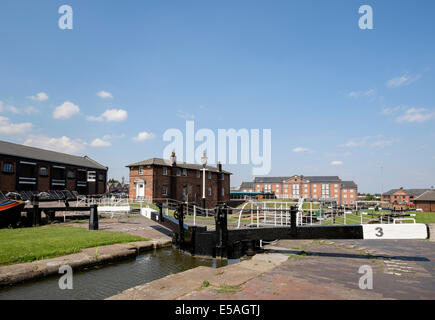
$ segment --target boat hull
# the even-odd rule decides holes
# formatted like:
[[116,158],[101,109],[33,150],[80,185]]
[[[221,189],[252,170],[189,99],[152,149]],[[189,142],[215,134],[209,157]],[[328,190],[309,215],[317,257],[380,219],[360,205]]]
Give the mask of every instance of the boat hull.
[[0,228],[13,227],[15,227],[20,220],[21,219],[21,215],[22,209],[23,209],[25,204],[23,201],[19,200],[11,200],[4,202],[0,203]]

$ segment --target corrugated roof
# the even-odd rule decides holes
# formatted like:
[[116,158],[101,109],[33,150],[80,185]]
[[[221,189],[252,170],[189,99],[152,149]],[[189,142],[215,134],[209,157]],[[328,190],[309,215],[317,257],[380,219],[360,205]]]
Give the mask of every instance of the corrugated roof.
[[435,190],[428,190],[415,199],[413,200],[416,201],[435,201]]
[[37,148],[3,141],[0,140],[0,154],[29,159],[36,160],[52,162],[56,163],[96,169],[100,169],[107,170],[107,168],[94,160],[86,156],[76,156],[68,154],[47,150]]
[[[131,164],[126,166],[127,167],[144,166],[149,165],[164,166],[168,166],[168,167],[172,166],[171,161],[166,159],[156,158],[152,158],[146,160]],[[177,161],[176,165],[180,168],[184,168],[188,169],[199,170],[203,169],[203,166],[199,164],[195,164],[183,162],[179,162]],[[207,170],[213,172],[219,172],[217,167],[207,166],[206,167]],[[229,172],[227,172],[229,171],[222,170],[222,172],[228,174],[233,174]]]

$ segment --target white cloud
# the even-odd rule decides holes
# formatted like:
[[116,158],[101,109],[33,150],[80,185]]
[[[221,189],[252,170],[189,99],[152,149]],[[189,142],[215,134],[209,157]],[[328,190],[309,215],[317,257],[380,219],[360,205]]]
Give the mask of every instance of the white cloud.
[[367,141],[370,137],[368,136],[361,139],[356,139],[350,140],[346,143],[339,146],[346,147],[358,147],[366,145]]
[[107,92],[103,90],[98,92],[97,91],[97,96],[101,97],[99,98],[108,99],[113,99],[113,95],[109,92]]
[[0,112],[2,112],[6,111],[6,112],[18,114],[20,112],[19,109],[14,106],[10,105],[5,105],[1,100],[0,102]]
[[376,141],[372,143],[371,144],[372,147],[385,147],[390,146],[396,141],[394,140],[379,140],[377,141]]
[[54,111],[53,114],[53,118],[56,119],[67,119],[80,112],[80,108],[72,102],[67,101],[62,104],[62,105],[57,107]]
[[178,110],[178,117],[183,118],[181,119],[191,120],[195,119],[195,115],[193,114],[188,113],[181,110]]
[[348,94],[348,96],[352,98],[356,98],[361,96],[365,96],[370,97],[375,95],[376,94],[376,90],[374,89],[370,89],[366,91],[353,91]]
[[85,142],[78,140],[74,140],[68,137],[64,136],[57,138],[50,137],[43,135],[30,135],[24,142],[25,145],[54,151],[73,154],[77,154],[85,150],[87,144]]
[[42,102],[43,101],[44,101],[48,100],[48,96],[45,92],[42,92],[38,93],[34,96],[33,96],[28,97],[29,99]]
[[17,134],[19,134],[18,135],[27,133],[32,130],[33,126],[33,124],[27,122],[25,123],[14,123],[10,122],[10,119],[5,117],[0,116],[0,134],[10,135]]
[[411,108],[407,110],[406,109],[405,113],[396,118],[397,123],[421,123],[432,119],[435,115],[435,113],[424,108]]
[[331,164],[333,166],[338,166],[343,165],[343,162],[341,161],[334,160],[336,161],[332,161]]
[[397,142],[397,139],[385,139],[382,135],[372,136],[367,136],[363,138],[359,139],[353,139],[348,141],[348,142],[339,146],[344,147],[349,147],[347,148],[360,147],[366,146],[373,147],[385,147],[390,146],[396,142]]
[[91,142],[91,146],[94,147],[110,147],[112,145],[110,141],[105,140],[98,138],[96,139],[95,139]]
[[386,86],[390,88],[396,88],[408,85],[420,79],[422,75],[420,74],[417,75],[412,77],[407,75],[405,75],[391,79],[392,80],[387,81]]
[[313,152],[313,150],[307,148],[301,147],[297,147],[292,150],[292,151],[296,153],[306,153]]
[[152,139],[156,136],[152,133],[144,132],[140,132],[137,136],[133,138],[133,140],[139,142]]
[[396,113],[403,109],[403,107],[401,106],[392,108],[384,107],[383,107],[381,111],[381,114],[384,115],[391,115],[398,114]]
[[109,109],[104,112],[104,113],[97,117],[93,116],[89,116],[88,115],[87,120],[92,121],[96,121],[119,122],[123,121],[127,119],[128,115],[127,111],[120,109]]
[[26,107],[24,110],[25,113],[29,115],[31,114],[38,113],[39,111],[38,109],[32,106],[28,106],[30,107]]
[[0,102],[0,112],[7,112],[16,114],[20,114],[25,113],[28,115],[39,112],[40,111],[36,108],[32,106],[27,107],[23,109],[20,109],[14,106],[10,105],[6,106],[1,100]]

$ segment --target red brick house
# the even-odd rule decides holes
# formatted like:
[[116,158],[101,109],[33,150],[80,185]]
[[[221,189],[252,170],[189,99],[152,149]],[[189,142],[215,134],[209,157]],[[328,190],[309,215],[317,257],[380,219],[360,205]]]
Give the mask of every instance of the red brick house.
[[[203,186],[203,166],[201,165],[182,162],[173,162],[158,158],[153,158],[128,165],[129,171],[129,197],[132,199],[143,199],[154,202],[163,202],[167,199],[171,199],[193,203],[201,206],[202,202]],[[206,166],[205,176],[206,206],[208,208],[214,207],[218,202],[229,202],[230,198],[230,172],[222,170],[222,166],[219,163],[217,167]]]
[[393,189],[386,192],[381,195],[381,201],[388,202],[392,204],[394,204],[413,203],[415,199],[430,189],[407,189],[402,188],[398,189]]

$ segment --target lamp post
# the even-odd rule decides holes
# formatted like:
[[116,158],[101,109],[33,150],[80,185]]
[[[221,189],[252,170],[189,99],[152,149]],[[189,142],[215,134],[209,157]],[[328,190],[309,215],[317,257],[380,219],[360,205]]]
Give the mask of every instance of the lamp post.
[[207,161],[208,160],[205,150],[201,159],[203,167],[202,172],[203,170],[203,188],[202,205],[202,206],[205,211],[206,205],[206,196],[205,181],[205,177]]

